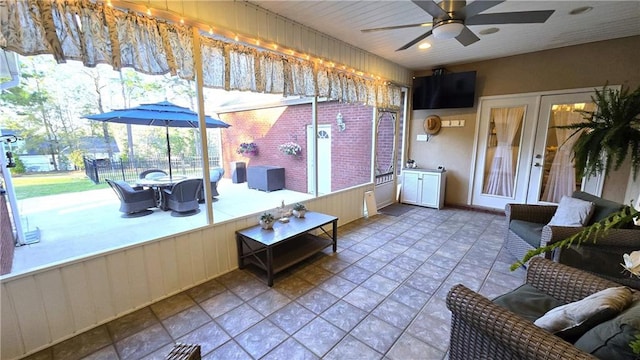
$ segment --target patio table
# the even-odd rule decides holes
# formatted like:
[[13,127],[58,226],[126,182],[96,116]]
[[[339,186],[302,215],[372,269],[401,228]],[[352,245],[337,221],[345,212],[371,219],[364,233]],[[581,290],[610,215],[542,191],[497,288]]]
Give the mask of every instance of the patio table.
[[148,187],[154,189],[156,196],[156,200],[158,207],[164,210],[168,210],[162,206],[163,202],[163,193],[162,189],[173,186],[177,182],[190,178],[189,176],[183,175],[174,175],[172,176],[166,176],[155,178],[147,179],[145,178],[136,180],[136,184],[139,186]]

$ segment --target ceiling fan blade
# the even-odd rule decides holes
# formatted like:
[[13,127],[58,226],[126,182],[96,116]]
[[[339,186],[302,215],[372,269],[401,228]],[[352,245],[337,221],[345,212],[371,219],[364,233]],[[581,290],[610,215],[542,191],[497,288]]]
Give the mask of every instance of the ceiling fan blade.
[[470,17],[465,20],[465,25],[477,25],[500,24],[512,24],[535,23],[544,23],[554,12],[554,10],[543,10],[541,11],[532,11],[514,12],[500,13],[480,14]]
[[395,51],[398,51],[405,50],[411,47],[417,43],[424,39],[432,34],[432,30],[427,31],[427,32],[411,41]]
[[359,30],[364,33],[381,31],[398,29],[416,27],[430,27],[433,25],[430,23],[421,23],[417,24],[411,24],[392,26],[376,28],[365,29]]
[[412,0],[412,2],[428,13],[434,18],[450,19],[450,16],[438,5],[434,1],[428,0],[430,1],[422,1]]
[[456,37],[456,41],[457,40],[465,47],[474,43],[480,40],[469,28],[465,26],[461,33]]
[[497,1],[474,1],[466,6],[457,13],[462,18],[466,18],[474,16],[499,4],[505,1],[503,0]]

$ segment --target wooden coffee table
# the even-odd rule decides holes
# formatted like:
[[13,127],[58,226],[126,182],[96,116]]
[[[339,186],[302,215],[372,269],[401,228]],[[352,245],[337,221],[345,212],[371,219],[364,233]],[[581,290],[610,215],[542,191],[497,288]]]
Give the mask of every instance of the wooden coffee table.
[[[306,212],[305,218],[299,218],[291,217],[288,223],[275,222],[272,230],[264,230],[259,225],[242,230],[236,231],[236,238],[238,253],[238,265],[241,270],[249,263],[267,272],[267,286],[273,286],[273,279],[275,274],[321,251],[329,246],[333,246],[333,252],[337,252],[337,217],[315,212]],[[319,228],[325,236],[314,235],[310,232]],[[322,226],[332,224],[332,234],[328,233]]]

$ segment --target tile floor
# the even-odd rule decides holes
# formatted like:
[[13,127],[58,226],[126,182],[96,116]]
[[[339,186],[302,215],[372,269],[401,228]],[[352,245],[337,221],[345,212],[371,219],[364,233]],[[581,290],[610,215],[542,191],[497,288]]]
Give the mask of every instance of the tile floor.
[[328,250],[277,276],[273,288],[269,288],[250,270],[235,270],[201,285],[137,311],[28,357],[29,360],[60,359],[163,359],[175,342],[201,344],[203,359],[429,359],[446,359],[449,333],[450,314],[445,305],[446,294],[452,285],[461,283],[491,298],[521,285],[525,271],[510,272],[508,268],[515,259],[502,248],[504,232],[504,216],[454,209],[438,210],[416,207],[400,217],[381,215],[359,220],[339,228],[338,251],[335,255]]

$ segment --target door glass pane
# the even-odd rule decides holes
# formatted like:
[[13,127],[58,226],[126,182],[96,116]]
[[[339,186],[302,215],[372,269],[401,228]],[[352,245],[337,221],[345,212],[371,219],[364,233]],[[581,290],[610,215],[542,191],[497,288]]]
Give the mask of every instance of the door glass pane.
[[483,194],[510,197],[514,196],[515,173],[517,173],[518,161],[518,155],[521,142],[522,130],[522,123],[526,107],[521,105],[520,107],[498,108],[491,108],[490,123],[487,136],[487,146],[483,186]]
[[573,162],[573,154],[571,150],[578,136],[570,136],[575,130],[556,128],[556,126],[563,126],[573,124],[582,121],[583,117],[580,111],[593,111],[596,105],[592,103],[563,103],[561,104],[554,104],[549,115],[549,126],[547,134],[544,154],[542,183],[539,201],[558,203],[563,196],[569,196],[576,190],[580,189],[582,184],[582,178],[576,178]]

